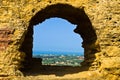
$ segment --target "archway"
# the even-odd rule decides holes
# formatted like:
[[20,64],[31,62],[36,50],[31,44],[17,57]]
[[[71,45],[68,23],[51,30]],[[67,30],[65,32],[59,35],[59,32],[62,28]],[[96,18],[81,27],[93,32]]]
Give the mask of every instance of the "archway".
[[[42,22],[46,19],[52,18],[53,17],[57,17],[62,18],[67,20],[71,23],[77,25],[77,28],[73,31],[77,33],[82,37],[83,41],[82,46],[84,49],[84,57],[85,59],[83,63],[81,64],[83,65],[87,65],[85,66],[90,67],[93,62],[95,58],[95,53],[99,51],[98,47],[99,46],[95,44],[97,39],[97,37],[94,29],[93,28],[93,27],[89,19],[89,18],[84,11],[84,9],[82,9],[74,8],[73,6],[66,4],[56,4],[54,5],[48,6],[44,9],[43,9],[37,13],[35,14],[37,15],[33,16],[31,20],[30,21],[30,22],[25,38],[23,43],[21,47],[21,50],[26,53],[26,57],[24,62],[23,65],[25,66],[29,66],[32,61],[32,52],[33,42],[32,44],[33,40],[33,25],[35,25]],[[96,69],[98,66],[95,67],[95,68]],[[97,65],[96,63],[95,65]]]

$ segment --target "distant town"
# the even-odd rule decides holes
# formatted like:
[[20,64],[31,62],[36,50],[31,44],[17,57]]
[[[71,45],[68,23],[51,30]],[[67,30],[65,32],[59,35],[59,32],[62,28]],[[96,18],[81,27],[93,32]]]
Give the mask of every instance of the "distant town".
[[52,65],[65,66],[81,66],[80,63],[84,60],[84,56],[70,55],[55,55],[51,54],[53,55],[48,54],[50,55],[45,54],[43,55],[37,55],[33,57],[37,58],[41,58],[42,60],[42,65]]

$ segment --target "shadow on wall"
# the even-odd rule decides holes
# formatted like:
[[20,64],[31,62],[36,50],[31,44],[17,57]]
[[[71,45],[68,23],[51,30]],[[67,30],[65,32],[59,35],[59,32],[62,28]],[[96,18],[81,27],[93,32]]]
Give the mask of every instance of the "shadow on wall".
[[[32,66],[32,55],[33,39],[33,26],[44,21],[44,20],[49,18],[56,17],[62,18],[67,20],[73,24],[76,24],[77,26],[77,28],[73,31],[77,33],[79,33],[83,40],[82,46],[84,49],[84,57],[85,59],[82,66],[83,66],[83,65],[87,67],[86,69],[87,71],[95,59],[95,53],[99,51],[98,46],[99,48],[99,46],[95,44],[95,43],[97,39],[97,37],[94,29],[93,28],[92,23],[91,23],[89,18],[84,11],[84,8],[79,9],[67,4],[54,4],[56,5],[52,5],[48,6],[45,8],[41,10],[37,13],[36,14],[36,15],[31,18],[29,26],[23,43],[20,50],[26,53],[26,57],[24,62],[23,63],[24,66],[27,70],[28,68],[26,67],[30,67],[31,64]],[[47,67],[48,66],[41,66],[41,68],[46,69],[46,72],[49,73],[49,72],[52,68],[50,67],[56,68],[56,69],[60,67],[51,66]],[[63,65],[63,68],[65,68],[66,69],[71,67],[66,67],[66,68]],[[76,70],[78,72],[82,70]],[[42,71],[38,72],[42,74]],[[64,69],[63,70],[61,69],[62,71],[66,71]],[[35,68],[37,69],[36,71],[39,69]],[[72,72],[71,70],[70,73]],[[64,73],[65,74],[68,72]],[[53,69],[52,71],[54,71]]]
[[42,59],[40,58],[33,58],[32,63],[31,61],[32,65],[31,64],[32,67],[30,69],[25,71],[25,69],[23,72],[25,76],[30,76],[45,75],[53,75],[54,74],[56,76],[63,76],[67,74],[73,74],[78,73],[87,69],[87,67],[73,66],[63,66],[49,65],[42,65],[41,61],[42,63]]

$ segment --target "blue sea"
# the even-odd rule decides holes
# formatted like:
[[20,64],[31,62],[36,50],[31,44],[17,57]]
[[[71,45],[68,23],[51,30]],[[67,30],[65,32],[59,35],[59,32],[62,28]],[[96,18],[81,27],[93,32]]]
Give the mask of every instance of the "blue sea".
[[59,52],[55,51],[33,51],[33,56],[42,55],[40,56],[45,55],[51,55],[49,56],[53,55],[56,56],[63,55],[76,56],[83,56],[84,54],[84,52],[63,52],[57,51]]

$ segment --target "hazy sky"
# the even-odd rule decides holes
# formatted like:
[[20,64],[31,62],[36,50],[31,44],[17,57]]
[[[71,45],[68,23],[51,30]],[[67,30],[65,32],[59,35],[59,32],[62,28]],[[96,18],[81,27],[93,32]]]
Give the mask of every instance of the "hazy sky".
[[43,22],[39,24],[34,26],[34,32],[33,39],[34,37],[33,46],[33,51],[56,51],[71,52],[83,52],[83,48],[81,46],[82,39],[81,38],[78,34],[74,33],[73,31],[76,27],[77,26],[70,23],[66,20],[59,18],[49,18],[51,19],[47,19]]

